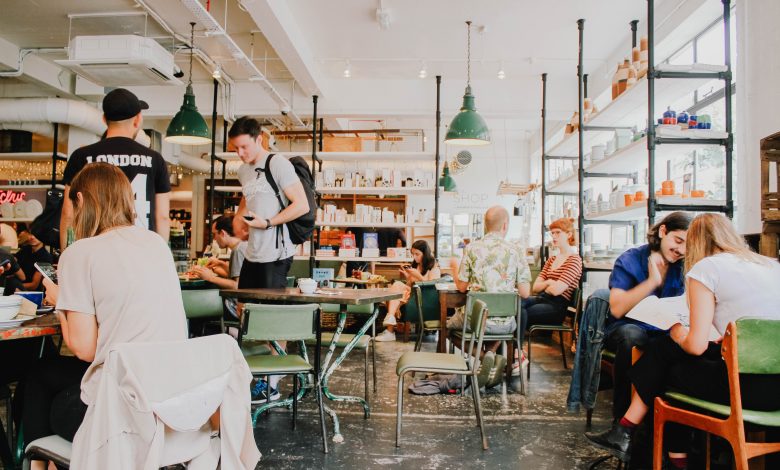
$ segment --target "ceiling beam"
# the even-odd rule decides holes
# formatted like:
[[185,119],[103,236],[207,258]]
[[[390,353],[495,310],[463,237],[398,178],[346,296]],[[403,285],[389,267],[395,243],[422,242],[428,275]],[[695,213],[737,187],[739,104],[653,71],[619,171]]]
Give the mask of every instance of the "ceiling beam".
[[[71,72],[31,52],[24,58],[21,67],[23,72],[20,79],[34,84],[41,87],[51,93],[63,97],[76,98],[76,76]],[[16,70],[20,68],[19,59],[21,50],[18,46],[0,37],[0,64],[5,68]]]
[[312,52],[294,16],[290,10],[285,0],[256,0],[242,3],[264,36],[269,42],[306,95],[318,95],[322,100],[326,95],[322,74],[315,60]]

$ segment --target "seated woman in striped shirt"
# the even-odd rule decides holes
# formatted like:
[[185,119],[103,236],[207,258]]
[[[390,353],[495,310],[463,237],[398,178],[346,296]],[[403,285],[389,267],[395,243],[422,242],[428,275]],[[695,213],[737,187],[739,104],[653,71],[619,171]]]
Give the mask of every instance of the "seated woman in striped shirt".
[[533,295],[523,301],[522,310],[522,324],[524,331],[534,324],[560,324],[565,317],[574,291],[578,286],[582,271],[582,260],[575,250],[575,230],[572,218],[561,218],[552,222],[549,227],[553,246],[558,248],[558,254],[549,258],[533,284],[532,289]]

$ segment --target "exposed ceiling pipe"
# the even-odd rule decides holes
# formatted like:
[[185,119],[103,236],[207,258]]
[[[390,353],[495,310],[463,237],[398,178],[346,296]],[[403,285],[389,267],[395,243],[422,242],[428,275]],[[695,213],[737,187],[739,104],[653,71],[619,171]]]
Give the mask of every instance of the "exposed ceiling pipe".
[[86,102],[59,98],[13,98],[11,99],[0,99],[0,122],[9,123],[25,123],[29,122],[36,123],[44,122],[66,124],[82,128],[100,136],[105,131],[106,127],[102,120],[102,112]]

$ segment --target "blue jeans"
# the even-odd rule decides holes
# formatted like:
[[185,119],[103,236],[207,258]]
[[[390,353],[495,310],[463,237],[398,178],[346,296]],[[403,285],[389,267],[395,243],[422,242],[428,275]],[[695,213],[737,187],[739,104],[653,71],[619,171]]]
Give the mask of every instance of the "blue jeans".
[[579,332],[570,388],[567,399],[567,411],[572,412],[578,411],[581,405],[588,409],[594,408],[596,396],[598,390],[600,374],[600,361],[603,345],[605,321],[610,314],[609,305],[609,289],[598,289],[588,299],[580,319]]
[[527,331],[529,327],[537,324],[550,325],[554,325],[561,324],[566,316],[569,301],[561,296],[553,296],[545,294],[540,294],[523,300],[521,310],[522,314],[521,318],[522,328],[523,332]]

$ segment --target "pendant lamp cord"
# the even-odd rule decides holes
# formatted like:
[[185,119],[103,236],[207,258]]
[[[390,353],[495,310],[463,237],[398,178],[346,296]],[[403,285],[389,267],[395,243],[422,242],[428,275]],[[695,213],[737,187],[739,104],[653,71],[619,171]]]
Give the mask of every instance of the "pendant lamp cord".
[[188,85],[192,85],[192,68],[193,64],[194,46],[194,32],[195,22],[190,22],[191,28],[190,56],[189,65],[189,74]]
[[467,86],[470,86],[470,61],[471,33],[471,20],[466,21],[467,27]]

